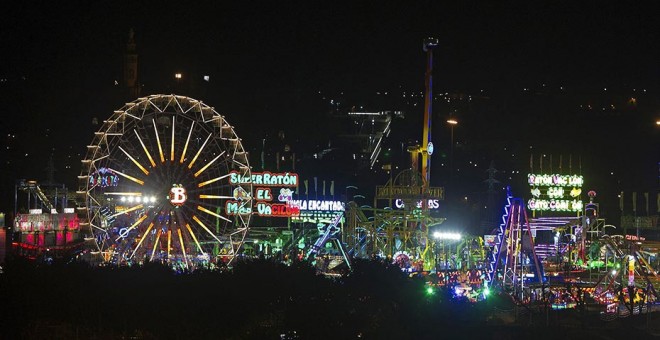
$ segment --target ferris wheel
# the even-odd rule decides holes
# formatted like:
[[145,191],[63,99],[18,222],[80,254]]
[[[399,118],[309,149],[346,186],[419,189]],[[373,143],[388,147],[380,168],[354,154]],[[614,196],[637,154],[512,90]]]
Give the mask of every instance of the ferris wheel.
[[220,261],[229,264],[237,254],[247,234],[252,210],[252,185],[246,181],[231,183],[230,178],[251,178],[248,156],[232,126],[212,108],[195,99],[173,95],[152,95],[126,104],[105,121],[89,145],[80,176],[78,194],[84,195],[84,204],[78,208],[82,219],[81,228],[87,231],[85,240],[91,245],[91,253],[100,256],[97,261],[116,264],[143,263],[147,261],[161,262],[188,268]]

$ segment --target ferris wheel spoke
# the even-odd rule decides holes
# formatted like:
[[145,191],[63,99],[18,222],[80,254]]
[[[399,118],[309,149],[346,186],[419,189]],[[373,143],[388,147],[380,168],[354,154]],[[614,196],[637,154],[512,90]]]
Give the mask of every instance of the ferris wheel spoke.
[[172,125],[171,144],[171,154],[170,161],[173,162],[174,162],[175,156],[174,158],[175,142],[175,124],[176,116],[175,116],[173,117],[172,118]]
[[232,199],[235,197],[231,196],[213,195],[204,194],[200,194],[199,197],[201,199]]
[[250,167],[245,164],[240,162],[235,159],[232,158],[232,161],[237,164],[240,168],[245,169],[245,168],[249,168]]
[[207,185],[223,179],[231,175],[229,174],[225,174],[227,175],[220,176],[200,183],[198,183],[198,188],[200,188]]
[[233,222],[229,219],[212,211],[207,209],[203,207],[198,205],[197,208],[200,211],[204,212],[208,214],[226,221],[231,223]]
[[[125,233],[128,234],[128,232],[129,232],[143,222],[148,216],[149,215],[143,215],[143,216],[139,218],[136,222],[127,229]],[[115,243],[116,242],[123,236],[120,236],[115,239]]]
[[128,179],[140,185],[144,185],[144,181],[136,178],[114,169],[110,168],[107,168],[110,170],[122,176],[123,177]]
[[172,238],[171,231],[173,230],[169,229],[167,231],[167,260],[169,261],[171,254],[171,242]]
[[206,145],[212,134],[209,134],[208,136],[198,151],[195,155],[190,163],[189,162],[188,168],[191,170],[193,165],[199,156]]
[[186,224],[186,227],[188,231],[193,239],[200,253],[204,253],[204,252],[197,238],[189,224]]
[[145,175],[149,175],[149,171],[145,168],[136,160],[125,150],[120,146],[118,148],[142,171]]
[[222,241],[212,232],[211,232],[208,228],[197,216],[193,215],[192,217],[194,221],[195,221],[209,234],[216,240],[221,243]]
[[158,132],[157,127],[155,120],[156,119],[152,119],[157,144],[161,161],[162,164],[163,162],[164,164],[165,160]]
[[193,121],[189,130],[188,136],[186,140],[182,154],[180,159],[180,163],[183,164],[185,160],[185,157],[189,143],[193,130],[195,122]]
[[143,204],[139,204],[126,210],[124,210],[106,217],[108,219],[124,214],[140,209],[144,207],[144,205]]
[[183,238],[182,233],[180,228],[178,228],[177,231],[179,239],[181,249],[184,261],[186,267],[188,267],[188,261]]
[[155,223],[151,222],[145,232],[144,232],[137,245],[133,251],[130,257],[131,258],[133,258],[138,249],[140,248],[143,242],[148,235],[154,224]]
[[154,161],[152,157],[141,138],[137,131],[138,130],[133,130],[139,141],[150,162],[152,166],[152,167],[156,167],[156,163]]
[[203,167],[193,175],[196,177],[197,177],[203,172],[217,160],[225,154],[225,152],[223,151],[217,156]]
[[159,244],[160,237],[162,233],[162,230],[159,229],[157,234],[156,239],[154,243],[150,258],[150,261],[153,261],[154,256],[157,248]]
[[140,192],[105,192],[104,195],[109,195],[126,196],[142,196],[142,193]]

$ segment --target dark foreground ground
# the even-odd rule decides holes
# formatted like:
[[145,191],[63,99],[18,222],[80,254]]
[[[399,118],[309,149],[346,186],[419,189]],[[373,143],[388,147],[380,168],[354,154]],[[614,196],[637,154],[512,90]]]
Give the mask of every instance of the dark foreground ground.
[[230,272],[204,272],[177,274],[159,265],[125,268],[90,268],[82,264],[66,265],[37,265],[19,260],[12,260],[4,266],[4,274],[0,274],[0,339],[339,339],[587,339],[648,339],[660,334],[660,312],[603,322],[596,314],[573,310],[541,312],[518,309],[504,296],[495,295],[484,302],[473,304],[453,299],[442,291],[427,295],[423,279],[409,278],[396,268],[374,261],[357,262],[351,274],[339,279],[330,279],[316,275],[313,269],[301,263],[287,266],[262,260],[240,263]]

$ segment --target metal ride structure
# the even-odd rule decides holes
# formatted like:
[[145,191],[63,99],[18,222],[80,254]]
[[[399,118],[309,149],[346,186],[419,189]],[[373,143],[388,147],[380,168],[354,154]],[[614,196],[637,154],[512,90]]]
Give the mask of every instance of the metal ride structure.
[[[428,234],[428,228],[443,223],[445,218],[431,216],[428,209],[423,208],[424,201],[428,204],[430,198],[444,199],[444,196],[415,195],[407,195],[395,194],[393,189],[401,189],[416,193],[422,192],[422,176],[414,169],[408,169],[401,172],[384,186],[378,188],[374,201],[374,206],[358,206],[355,202],[351,202],[347,205],[346,224],[342,233],[343,242],[347,245],[349,255],[354,257],[369,258],[373,256],[384,257],[396,262],[396,255],[404,254],[411,261],[410,265],[419,264],[414,270],[430,270],[435,267],[435,261],[436,257],[433,251],[433,246]],[[397,204],[402,207],[397,209]]]
[[522,294],[526,277],[532,276],[536,283],[543,283],[543,272],[540,261],[536,255],[532,233],[524,201],[519,198],[514,198],[507,192],[507,202],[500,226],[496,237],[496,241],[487,275],[488,286],[498,285],[505,289],[518,291]]
[[[248,181],[231,184],[230,177],[251,178],[248,156],[241,141],[228,121],[213,108],[195,99],[174,95],[150,95],[126,104],[109,118],[95,134],[82,163],[78,194],[82,196],[81,205],[77,208],[85,238],[91,254],[90,260],[98,263],[127,264],[154,261],[187,267],[205,265],[219,261],[230,264],[242,245],[248,231],[252,209],[252,184]],[[234,203],[233,209],[227,210],[229,199]]]

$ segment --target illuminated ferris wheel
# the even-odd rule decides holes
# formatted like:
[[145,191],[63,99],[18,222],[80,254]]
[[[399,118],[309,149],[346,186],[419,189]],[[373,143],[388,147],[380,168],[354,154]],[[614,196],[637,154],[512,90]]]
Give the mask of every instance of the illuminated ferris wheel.
[[[253,202],[251,197],[252,187],[250,183],[230,183],[229,177],[251,178],[248,156],[232,126],[212,108],[195,99],[172,95],[153,95],[128,103],[105,121],[89,146],[79,178],[79,194],[83,195],[85,204],[79,208],[92,254],[99,255],[102,262],[118,264],[142,263],[152,261],[188,268],[220,261],[229,264],[238,252],[248,231]],[[227,211],[228,204],[234,208]]]

